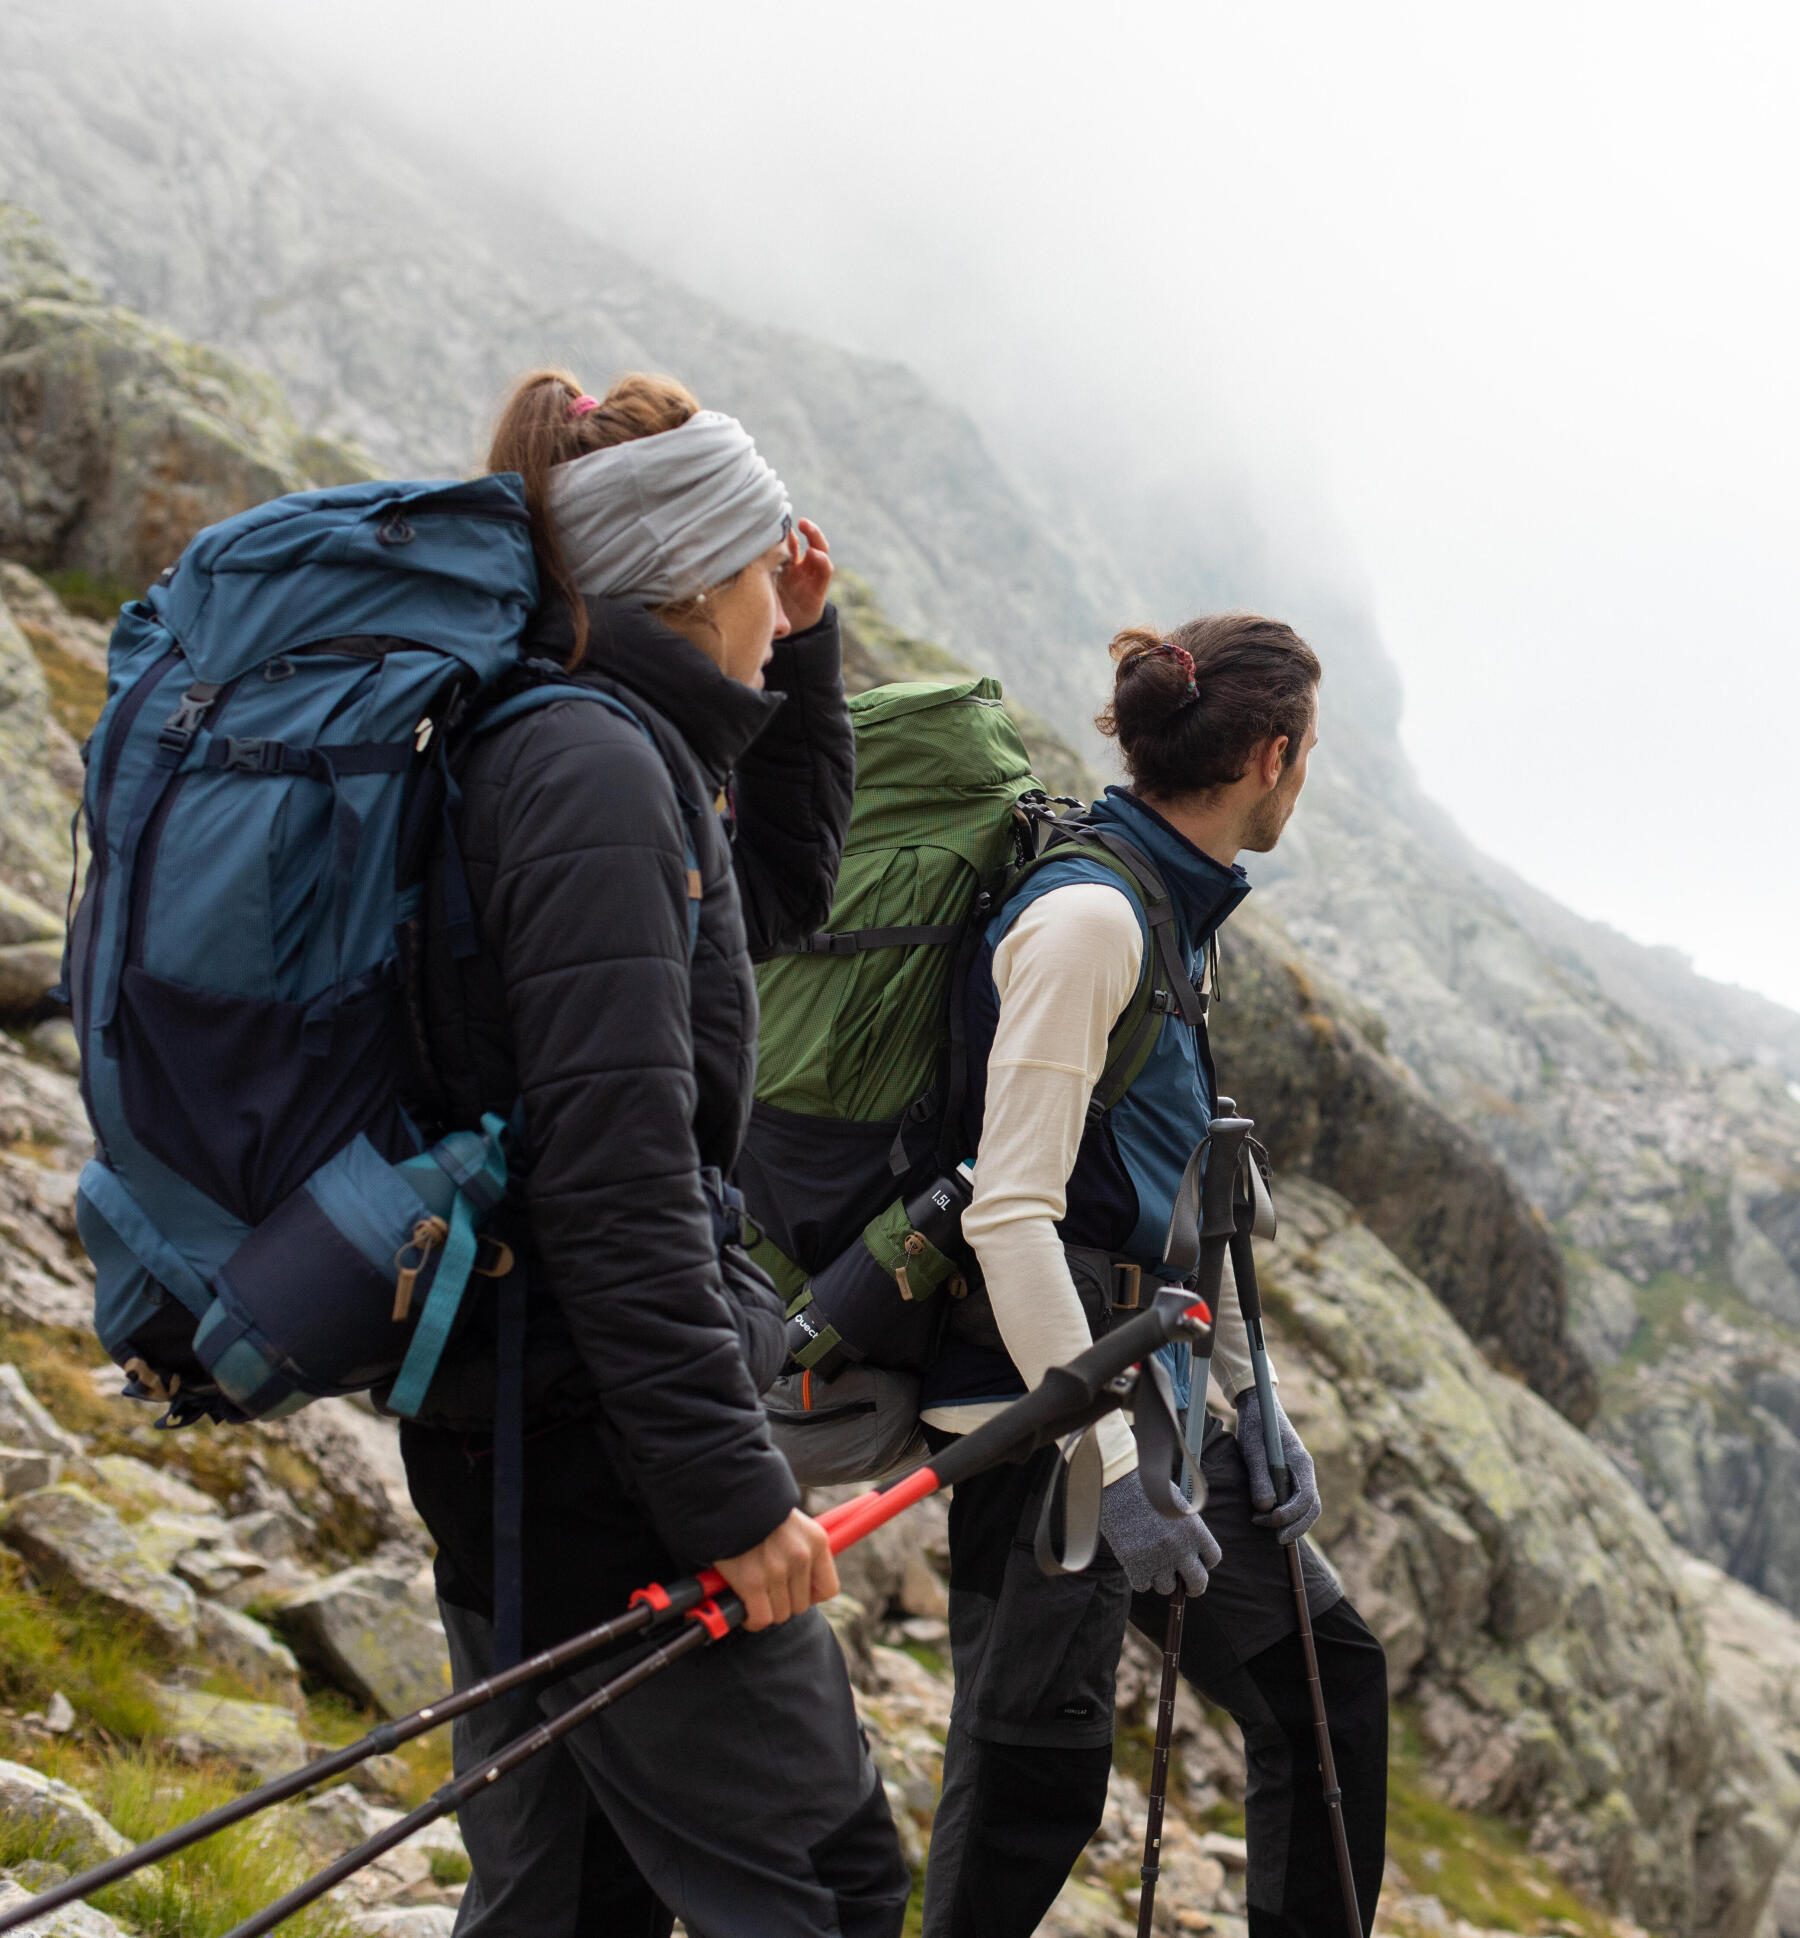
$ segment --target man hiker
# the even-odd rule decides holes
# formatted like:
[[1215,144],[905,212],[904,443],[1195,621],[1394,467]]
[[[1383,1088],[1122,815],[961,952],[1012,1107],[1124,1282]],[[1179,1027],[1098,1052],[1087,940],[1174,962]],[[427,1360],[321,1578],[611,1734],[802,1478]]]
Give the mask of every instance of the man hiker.
[[[1170,1003],[1139,1072],[1110,1108],[1091,1108],[1112,1035],[1159,943],[1145,909],[1157,882],[1172,904],[1180,972],[1197,984],[1218,929],[1250,891],[1238,854],[1273,850],[1298,799],[1317,732],[1318,659],[1288,626],[1255,616],[1196,619],[1167,636],[1132,630],[1114,640],[1115,694],[1097,724],[1118,740],[1131,785],[1109,788],[1088,817],[1093,836],[1059,848],[1027,874],[988,926],[964,994],[971,1080],[967,1148],[977,1152],[973,1200],[962,1222],[981,1280],[953,1309],[945,1343],[923,1376],[922,1419],[934,1445],[971,1428],[1088,1343],[1161,1263],[1179,1181],[1215,1110],[1216,1088],[1199,1001]],[[1209,1417],[1203,1446],[1206,1510],[1172,1523],[1154,1512],[1137,1477],[1133,1437],[1117,1416],[1101,1425],[1101,1551],[1084,1573],[1047,1577],[1033,1554],[1039,1511],[1059,1458],[1054,1449],[958,1486],[950,1515],[952,1649],[956,1689],[926,1883],[926,1938],[1021,1938],[1035,1930],[1102,1816],[1112,1755],[1115,1669],[1128,1618],[1160,1645],[1177,1581],[1190,1594],[1180,1665],[1191,1684],[1240,1723],[1248,1767],[1246,1896],[1250,1938],[1323,1938],[1344,1926],[1286,1554],[1321,1512],[1312,1462],[1284,1415],[1278,1425],[1296,1489],[1276,1506],[1240,1311],[1228,1276],[1217,1325],[1212,1378],[1238,1411],[1235,1436]],[[1383,1651],[1321,1563],[1302,1554],[1365,1931],[1380,1888],[1385,1828],[1386,1684]]]

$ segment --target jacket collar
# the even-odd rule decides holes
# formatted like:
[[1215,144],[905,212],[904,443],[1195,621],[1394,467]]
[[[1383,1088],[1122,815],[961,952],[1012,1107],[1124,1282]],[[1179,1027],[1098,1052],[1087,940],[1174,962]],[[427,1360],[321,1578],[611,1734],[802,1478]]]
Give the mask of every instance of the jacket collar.
[[[751,688],[730,678],[699,648],[658,620],[638,602],[588,597],[589,636],[585,658],[572,677],[589,683],[620,688],[648,703],[677,729],[713,782],[721,784],[783,703],[784,695]],[[525,653],[565,662],[572,645],[572,624],[560,597],[541,604],[527,629]]]
[[1147,804],[1126,789],[1110,785],[1091,811],[1096,822],[1111,827],[1139,848],[1155,865],[1174,904],[1178,924],[1189,953],[1197,952],[1250,893],[1250,884],[1242,866],[1226,867],[1205,853]]

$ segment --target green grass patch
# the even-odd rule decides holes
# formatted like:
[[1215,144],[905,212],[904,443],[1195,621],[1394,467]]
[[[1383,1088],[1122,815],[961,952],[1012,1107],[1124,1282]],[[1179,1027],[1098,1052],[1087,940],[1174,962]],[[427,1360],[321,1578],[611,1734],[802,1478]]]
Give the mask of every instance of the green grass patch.
[[466,1854],[460,1851],[437,1849],[429,1853],[429,1871],[434,1882],[441,1887],[453,1887],[467,1883],[472,1875],[472,1864]]
[[1451,1915],[1488,1929],[1527,1934],[1558,1932],[1589,1938],[1611,1938],[1612,1922],[1576,1897],[1548,1866],[1528,1850],[1523,1833],[1506,1823],[1455,1808],[1434,1796],[1425,1781],[1423,1752],[1415,1728],[1404,1714],[1396,1711],[1391,1749],[1387,1848],[1391,1866],[1403,1873],[1414,1889],[1437,1897]]
[[19,626],[45,677],[52,713],[58,722],[78,743],[86,739],[97,720],[106,698],[108,676],[97,668],[67,652],[48,630],[30,620],[20,619]]
[[248,1461],[254,1453],[269,1479],[286,1491],[314,1526],[309,1546],[318,1560],[360,1559],[379,1546],[380,1532],[365,1508],[328,1490],[311,1462],[293,1448],[267,1436],[208,1421],[168,1434],[154,1428],[159,1409],[122,1400],[115,1385],[97,1389],[91,1374],[100,1352],[90,1333],[0,1318],[0,1360],[17,1364],[35,1394],[64,1427],[89,1437],[92,1454],[125,1454],[166,1469],[213,1497],[226,1512],[246,1483]]
[[942,1652],[930,1644],[905,1640],[902,1644],[902,1651],[935,1676],[943,1677],[950,1675],[950,1663]]
[[79,567],[46,571],[37,575],[50,585],[66,608],[78,616],[109,625],[115,621],[120,607],[136,599],[142,590],[117,575],[92,573]]
[[155,1708],[144,1687],[142,1670],[162,1659],[151,1635],[92,1605],[65,1605],[28,1585],[22,1563],[9,1553],[0,1552],[0,1697],[13,1710],[42,1710],[56,1690],[65,1694],[83,1719],[98,1725],[123,1744],[154,1736],[160,1726]]

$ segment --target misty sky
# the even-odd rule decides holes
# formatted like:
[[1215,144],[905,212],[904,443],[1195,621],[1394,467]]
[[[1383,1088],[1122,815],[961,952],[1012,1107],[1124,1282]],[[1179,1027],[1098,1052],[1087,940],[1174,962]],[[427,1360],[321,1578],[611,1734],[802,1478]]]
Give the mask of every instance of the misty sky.
[[1362,585],[1406,681],[1405,741],[1427,785],[1479,842],[1578,909],[1800,1007],[1800,903],[1794,895],[1800,608],[1800,281],[1793,206],[1800,173],[1800,13],[1777,5],[1531,4],[939,4],[599,4],[285,0],[263,12],[309,51],[682,280],[747,312],[907,361],[975,412],[1015,471],[1231,479],[1269,530],[1280,573]]

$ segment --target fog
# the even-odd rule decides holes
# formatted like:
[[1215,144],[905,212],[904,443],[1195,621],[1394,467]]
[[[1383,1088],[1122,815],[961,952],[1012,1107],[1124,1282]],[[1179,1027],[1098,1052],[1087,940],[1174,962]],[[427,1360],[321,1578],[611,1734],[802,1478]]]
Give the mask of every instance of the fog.
[[1037,491],[1082,503],[1143,588],[1146,617],[1213,585],[1269,602],[1339,587],[1370,603],[1406,686],[1404,741],[1428,788],[1482,845],[1582,912],[1693,954],[1700,969],[1800,1005],[1800,927],[1788,850],[1796,827],[1796,511],[1800,509],[1800,303],[1793,235],[1800,17],[1775,5],[1272,5],[800,4],[776,11],[688,0],[647,5],[289,0],[257,9],[261,27],[679,279],[746,312],[909,362],[973,411],[1000,455]]

